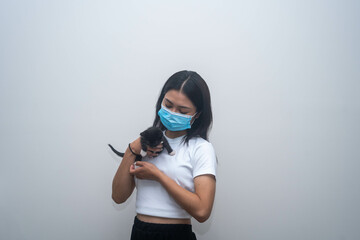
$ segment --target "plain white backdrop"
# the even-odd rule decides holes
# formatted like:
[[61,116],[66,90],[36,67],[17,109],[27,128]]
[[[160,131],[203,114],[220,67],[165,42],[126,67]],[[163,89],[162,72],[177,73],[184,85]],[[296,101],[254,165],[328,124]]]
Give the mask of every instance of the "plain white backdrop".
[[72,1],[29,1],[19,0],[0,3],[0,239],[8,240],[29,239],[110,239],[128,240],[135,214],[134,201],[135,192],[124,205],[116,205],[111,198],[112,180],[121,160],[112,153],[107,144],[123,149],[154,121],[155,104],[164,83],[175,72],[186,69],[198,72],[208,83],[212,97],[214,121],[210,137],[218,156],[217,194],[211,219],[201,225],[193,220],[193,227],[199,240],[235,239],[254,240],[360,240],[359,224],[360,220],[360,96],[360,32],[359,1],[288,1],[284,0],[266,1],[183,1]]

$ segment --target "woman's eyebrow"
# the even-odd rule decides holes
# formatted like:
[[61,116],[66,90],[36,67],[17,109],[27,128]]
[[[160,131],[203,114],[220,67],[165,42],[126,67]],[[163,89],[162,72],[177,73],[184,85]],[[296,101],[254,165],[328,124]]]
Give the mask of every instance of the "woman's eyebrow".
[[[190,107],[184,106],[179,106],[177,107],[181,108],[192,109]],[[165,98],[165,100],[169,102],[169,103],[173,105],[173,104],[169,99]]]

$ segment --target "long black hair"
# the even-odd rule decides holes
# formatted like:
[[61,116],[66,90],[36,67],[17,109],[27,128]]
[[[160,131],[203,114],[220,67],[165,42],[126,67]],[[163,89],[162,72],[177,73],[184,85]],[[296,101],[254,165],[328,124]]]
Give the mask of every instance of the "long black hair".
[[158,117],[158,112],[161,108],[161,104],[166,93],[170,90],[176,90],[180,91],[189,98],[197,110],[197,114],[201,114],[194,121],[190,129],[187,129],[187,133],[183,140],[188,144],[189,140],[195,136],[199,136],[208,141],[208,133],[212,126],[212,119],[213,121],[211,106],[211,101],[209,88],[204,80],[197,72],[184,70],[175,73],[167,80],[162,89],[156,105],[155,119],[153,125],[155,127],[159,127],[163,130],[166,130],[165,126],[161,122],[159,115]]

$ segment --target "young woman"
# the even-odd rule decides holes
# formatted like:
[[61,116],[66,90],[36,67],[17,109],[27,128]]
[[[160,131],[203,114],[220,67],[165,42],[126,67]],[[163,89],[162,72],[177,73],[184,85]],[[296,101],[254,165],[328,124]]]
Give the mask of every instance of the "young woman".
[[112,191],[112,199],[119,204],[125,202],[132,193],[135,187],[137,188],[136,207],[137,214],[135,218],[131,236],[131,240],[162,239],[180,239],[184,240],[197,238],[192,231],[191,216],[200,222],[206,221],[211,213],[215,195],[217,161],[213,146],[208,140],[208,135],[212,122],[212,115],[210,95],[208,87],[200,75],[192,71],[181,71],[174,74],[168,79],[163,87],[156,105],[156,115],[153,126],[157,126],[162,129],[170,145],[177,153],[172,157],[166,152],[156,153],[163,150],[162,144],[154,148],[148,148],[147,156],[134,164],[135,155],[140,153],[141,148],[140,137],[130,143],[113,180]]

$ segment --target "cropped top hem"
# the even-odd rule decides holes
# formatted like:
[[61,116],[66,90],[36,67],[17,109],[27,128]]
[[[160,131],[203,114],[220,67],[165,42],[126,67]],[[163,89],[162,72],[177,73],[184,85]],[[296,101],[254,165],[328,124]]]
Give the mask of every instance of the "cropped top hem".
[[191,218],[191,214],[190,216],[185,210],[183,213],[181,213],[177,210],[172,211],[169,209],[166,210],[142,207],[141,210],[139,208],[137,211],[138,214],[141,214],[150,216],[166,218],[181,219],[189,219]]

